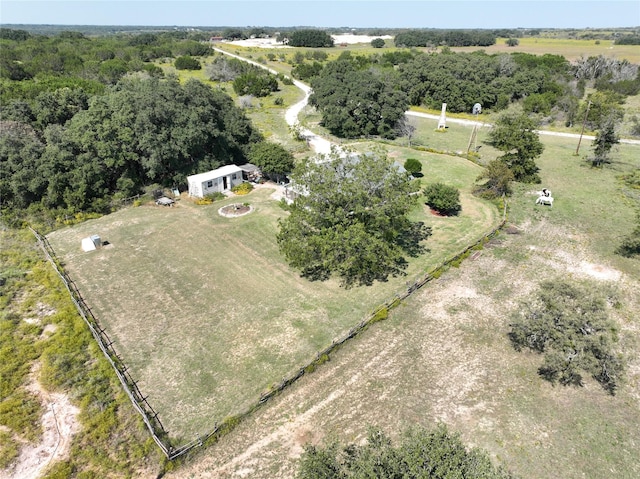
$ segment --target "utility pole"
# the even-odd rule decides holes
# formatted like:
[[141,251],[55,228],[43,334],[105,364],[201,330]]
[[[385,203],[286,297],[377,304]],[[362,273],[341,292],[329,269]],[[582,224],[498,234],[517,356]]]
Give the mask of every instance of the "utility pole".
[[575,155],[577,156],[579,154],[579,150],[582,138],[584,131],[587,118],[591,103],[589,100],[586,110],[584,118],[580,136]]

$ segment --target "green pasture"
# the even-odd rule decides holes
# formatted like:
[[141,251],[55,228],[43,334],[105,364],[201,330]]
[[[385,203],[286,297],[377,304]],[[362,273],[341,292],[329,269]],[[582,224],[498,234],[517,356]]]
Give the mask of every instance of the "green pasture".
[[[633,226],[634,205],[624,199],[618,178],[621,173],[640,168],[640,146],[619,145],[613,164],[600,170],[586,166],[582,157],[575,156],[575,139],[542,136],[545,151],[537,161],[543,181],[542,185],[517,185],[509,203],[509,229],[457,268],[452,268],[394,309],[387,320],[378,323],[335,353],[329,361],[249,419],[201,461],[197,457],[173,477],[218,470],[244,454],[252,444],[260,444],[265,435],[273,440],[266,449],[253,452],[250,458],[235,466],[235,473],[256,465],[252,478],[291,477],[295,466],[289,439],[278,439],[283,423],[308,431],[312,441],[327,442],[338,436],[343,442],[357,442],[366,435],[367,425],[373,425],[394,436],[408,426],[431,426],[440,421],[460,434],[465,443],[487,450],[496,464],[504,465],[520,477],[531,479],[561,477],[569,479],[610,477],[631,478],[640,476],[640,461],[637,454],[640,438],[638,334],[638,311],[640,307],[640,272],[637,259],[620,258],[613,253],[621,231],[629,232]],[[535,353],[514,351],[508,338],[510,316],[542,281],[560,279],[589,281],[615,289],[619,303],[609,311],[620,328],[620,346],[630,361],[625,382],[613,397],[587,376],[583,387],[552,386],[536,373],[542,358]],[[422,181],[457,182],[458,158],[389,146],[389,155],[401,160],[409,156],[421,158],[425,175]],[[556,200],[553,207],[535,205],[535,190],[549,186]],[[620,278],[612,282],[593,274],[618,271]],[[434,227],[433,245],[440,230]]]
[[[435,236],[427,241],[429,252],[410,261],[406,277],[390,278],[388,282],[345,290],[336,281],[312,282],[303,279],[282,260],[275,242],[278,218],[286,214],[271,196],[272,188],[261,188],[247,196],[232,198],[207,206],[197,206],[184,197],[175,208],[158,207],[152,204],[125,209],[104,217],[50,233],[49,240],[97,318],[115,342],[115,346],[173,439],[181,442],[202,434],[226,417],[243,411],[258,400],[260,394],[299,368],[384,301],[406,288],[406,282],[419,277],[449,256],[494,228],[501,218],[495,206],[465,195],[462,214],[457,218],[435,218],[422,204],[411,215],[433,226]],[[458,158],[446,158],[448,164],[460,164],[452,177],[468,190],[478,171],[478,166]],[[226,218],[216,213],[219,207],[235,201],[249,202],[255,210],[244,217]],[[95,233],[110,244],[96,252],[82,253],[80,239]],[[440,169],[442,160],[435,155],[420,155],[426,169]]]
[[542,37],[526,37],[518,38],[519,44],[513,48],[506,45],[506,38],[498,38],[495,45],[487,47],[455,47],[450,50],[468,52],[482,50],[489,54],[522,52],[538,55],[550,54],[563,56],[570,61],[574,61],[584,57],[597,56],[614,57],[621,60],[627,60],[632,63],[640,63],[640,49],[635,45],[615,45],[612,40],[592,40]]

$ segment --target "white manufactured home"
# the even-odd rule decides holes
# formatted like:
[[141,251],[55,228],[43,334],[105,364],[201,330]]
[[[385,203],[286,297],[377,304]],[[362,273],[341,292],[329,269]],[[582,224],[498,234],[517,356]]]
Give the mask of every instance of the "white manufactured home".
[[187,176],[189,196],[201,198],[209,194],[217,192],[225,192],[230,190],[234,186],[243,182],[243,178],[242,169],[235,165],[227,165],[211,171],[190,176]]

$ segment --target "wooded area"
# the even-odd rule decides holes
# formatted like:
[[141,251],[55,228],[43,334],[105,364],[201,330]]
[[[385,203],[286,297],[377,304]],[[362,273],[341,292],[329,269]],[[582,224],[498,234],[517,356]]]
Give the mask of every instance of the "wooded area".
[[[265,96],[278,89],[276,77],[238,60],[214,57],[204,32],[168,31],[90,37],[81,32],[65,31],[49,36],[2,28],[0,34],[0,93],[2,130],[0,136],[0,194],[3,208],[54,211],[70,214],[80,211],[108,212],[111,200],[138,194],[150,184],[172,187],[180,186],[187,175],[226,164],[246,162],[251,145],[263,139],[245,115],[225,93],[195,81],[180,84],[153,62],[174,60],[175,68],[199,68],[202,63],[208,77],[215,81],[232,81],[236,95]],[[402,134],[403,112],[411,105],[437,109],[445,102],[450,112],[469,112],[473,104],[480,103],[485,112],[499,111],[516,102],[522,105],[524,113],[540,118],[551,116],[562,118],[568,127],[584,118],[586,127],[598,130],[606,121],[619,121],[623,114],[621,104],[627,96],[640,92],[639,66],[611,58],[589,57],[573,64],[558,55],[455,53],[448,50],[449,45],[480,43],[482,38],[496,38],[494,31],[419,31],[398,32],[396,44],[403,38],[423,37],[446,46],[440,54],[401,49],[364,56],[345,51],[332,62],[322,50],[294,54],[293,75],[310,82],[315,91],[309,101],[322,113],[322,125],[338,137],[351,138],[376,136],[390,139]],[[317,30],[298,30],[286,33],[292,38],[317,39],[325,47],[328,33]],[[591,85],[597,90],[584,99],[586,85]]]

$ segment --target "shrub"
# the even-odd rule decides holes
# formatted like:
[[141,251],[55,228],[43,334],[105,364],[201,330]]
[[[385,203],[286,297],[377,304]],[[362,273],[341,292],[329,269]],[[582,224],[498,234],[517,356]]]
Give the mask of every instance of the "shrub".
[[387,307],[383,307],[377,311],[371,319],[369,323],[370,324],[380,321],[386,320],[388,318],[388,314],[389,312]]
[[380,38],[376,38],[371,41],[371,46],[374,48],[382,48],[385,46],[385,42],[384,39]]
[[422,169],[422,163],[418,160],[413,158],[409,158],[405,161],[404,166],[404,168],[410,173],[415,176],[417,174],[421,173]]
[[640,120],[637,115],[634,115],[631,119],[632,127],[631,125],[631,130],[630,132],[632,136],[640,136]]
[[563,280],[543,282],[533,297],[523,302],[512,315],[511,329],[509,336],[515,349],[519,351],[526,348],[544,355],[543,363],[537,371],[541,376],[553,383],[557,381],[564,385],[583,385],[582,372],[589,373],[609,394],[614,394],[623,377],[626,366],[624,357],[616,351],[616,345],[618,341],[616,324],[609,318],[608,306],[615,298],[615,291],[603,291],[599,285],[574,283]]
[[482,183],[476,183],[473,193],[483,198],[492,199],[498,198],[504,195],[511,195],[512,192],[511,183],[514,179],[513,173],[505,163],[495,158],[489,163],[484,171],[476,178],[476,182],[481,182],[487,180]]
[[243,182],[231,188],[231,190],[234,194],[239,195],[245,195],[249,193],[253,190],[253,186],[252,184],[247,182]]
[[492,464],[489,456],[484,450],[468,448],[461,440],[458,434],[449,432],[443,424],[432,430],[418,428],[406,429],[401,435],[401,439],[395,444],[381,431],[370,426],[366,443],[352,444],[341,446],[336,442],[332,442],[325,446],[306,445],[299,463],[298,479],[315,478],[338,478],[351,479],[367,477],[422,477],[441,478],[446,477],[498,479],[505,479],[514,477],[511,473],[503,468],[495,468]]
[[205,195],[204,197],[195,199],[194,202],[198,205],[207,205],[211,204],[216,201],[226,198],[226,197],[223,193],[219,192],[216,192]]
[[278,86],[276,78],[274,75],[252,73],[242,74],[233,81],[233,87],[235,92],[239,95],[253,95],[259,97],[264,97],[278,90]]
[[426,197],[426,204],[441,214],[448,215],[456,215],[461,211],[461,207],[459,195],[459,191],[457,188],[441,183],[434,183],[425,187],[424,194]]
[[176,59],[174,65],[177,70],[199,70],[202,68],[200,62],[196,59],[189,56],[181,56]]
[[617,248],[615,252],[622,256],[629,257],[640,256],[640,211],[638,214],[635,228],[630,235],[627,236]]

